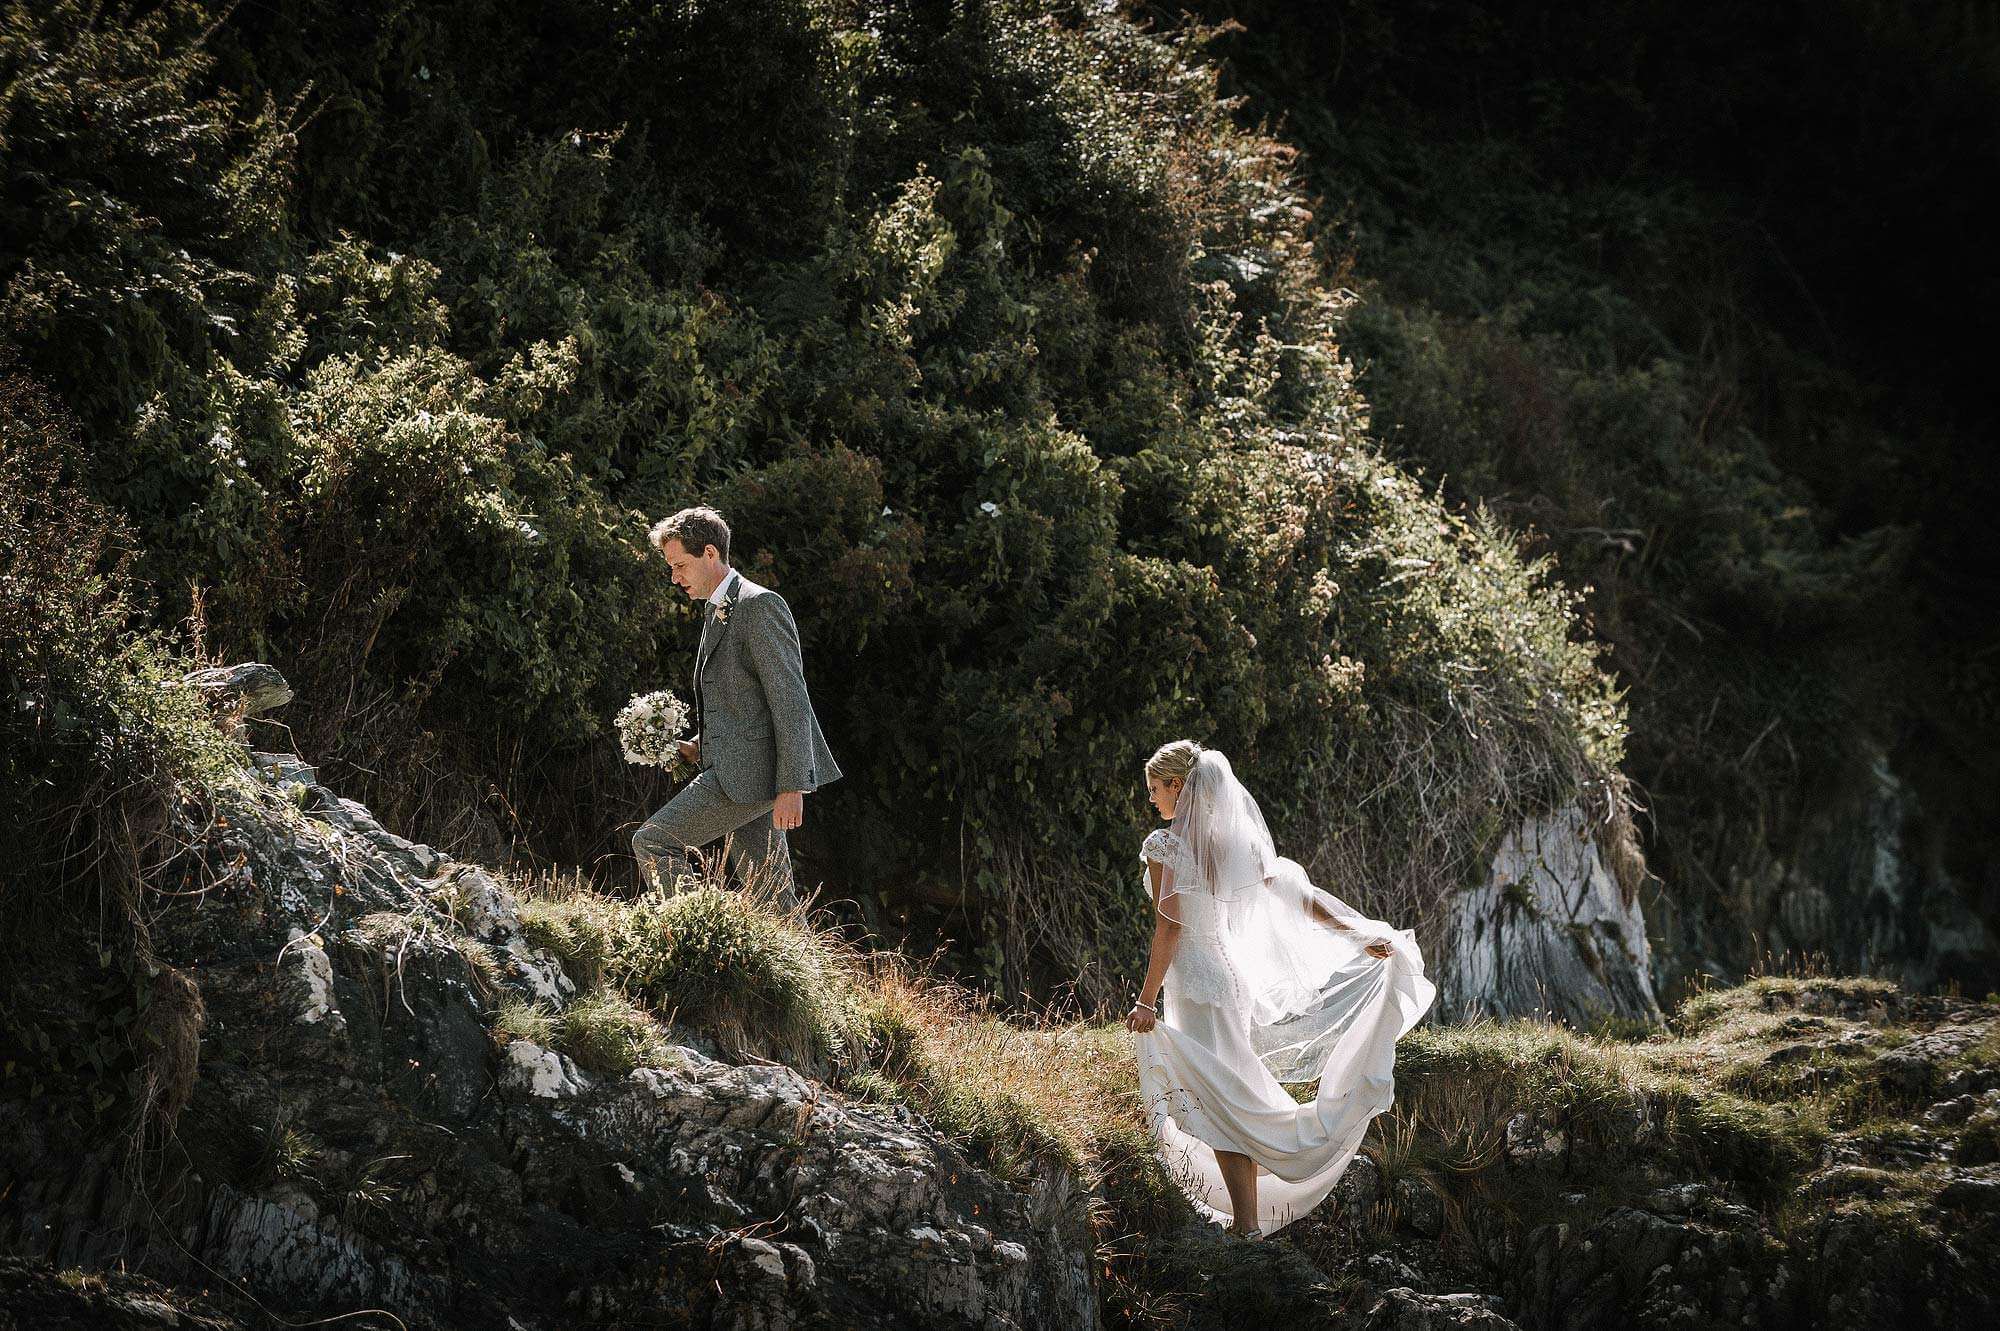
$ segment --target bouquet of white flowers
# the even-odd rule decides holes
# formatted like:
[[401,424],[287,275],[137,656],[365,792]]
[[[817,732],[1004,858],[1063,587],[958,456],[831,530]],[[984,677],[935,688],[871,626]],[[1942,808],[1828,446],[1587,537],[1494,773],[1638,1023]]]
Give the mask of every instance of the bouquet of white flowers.
[[615,718],[624,755],[628,762],[660,766],[677,776],[686,765],[676,743],[686,735],[689,712],[687,704],[669,690],[632,697]]

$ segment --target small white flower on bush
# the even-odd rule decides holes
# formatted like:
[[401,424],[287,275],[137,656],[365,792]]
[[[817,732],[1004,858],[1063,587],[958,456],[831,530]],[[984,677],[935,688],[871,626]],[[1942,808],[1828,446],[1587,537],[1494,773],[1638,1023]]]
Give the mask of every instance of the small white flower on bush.
[[669,690],[633,697],[618,714],[615,721],[625,758],[632,763],[660,766],[672,770],[684,765],[676,742],[685,737],[689,715],[688,705]]
[[1331,579],[1324,568],[1315,571],[1308,591],[1302,603],[1302,611],[1308,618],[1322,619],[1332,612],[1340,590],[1338,584]]
[[1000,510],[998,505],[992,501],[983,501],[980,506],[980,510],[989,517],[993,517],[998,515]]

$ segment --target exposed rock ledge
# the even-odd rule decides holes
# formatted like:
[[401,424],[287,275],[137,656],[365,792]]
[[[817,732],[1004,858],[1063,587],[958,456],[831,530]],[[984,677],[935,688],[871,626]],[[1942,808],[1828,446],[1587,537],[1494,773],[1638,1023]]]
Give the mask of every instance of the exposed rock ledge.
[[[159,960],[196,981],[206,1010],[194,1096],[180,1124],[185,1164],[144,1203],[129,1194],[115,1149],[81,1150],[61,1105],[0,1098],[0,1249],[63,1267],[130,1267],[190,1290],[226,1277],[287,1316],[384,1308],[410,1327],[564,1328],[587,1324],[761,1328],[817,1326],[1081,1328],[1098,1322],[1086,1201],[1060,1173],[1024,1190],[998,1183],[908,1111],[855,1104],[783,1067],[725,1065],[685,1047],[666,1065],[599,1084],[558,1054],[523,1042],[498,1046],[485,1021],[499,997],[467,957],[485,944],[513,992],[560,1006],[575,992],[560,963],[522,938],[513,898],[501,880],[386,831],[363,807],[324,788],[311,767],[285,755],[253,754],[251,791],[178,813],[214,887],[180,902],[153,925]],[[238,672],[268,699],[278,692],[262,671]]]

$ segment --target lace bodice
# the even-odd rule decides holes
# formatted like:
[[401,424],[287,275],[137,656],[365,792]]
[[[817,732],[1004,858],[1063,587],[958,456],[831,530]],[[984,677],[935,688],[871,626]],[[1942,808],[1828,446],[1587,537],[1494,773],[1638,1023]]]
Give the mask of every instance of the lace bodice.
[[[1230,1006],[1247,1006],[1246,992],[1223,946],[1217,903],[1210,894],[1195,887],[1197,870],[1187,846],[1166,827],[1150,832],[1142,847],[1141,860],[1160,863],[1172,872],[1176,915],[1182,927],[1176,952],[1166,974],[1166,983],[1175,1000]],[[1142,880],[1150,897],[1151,887],[1149,874]]]

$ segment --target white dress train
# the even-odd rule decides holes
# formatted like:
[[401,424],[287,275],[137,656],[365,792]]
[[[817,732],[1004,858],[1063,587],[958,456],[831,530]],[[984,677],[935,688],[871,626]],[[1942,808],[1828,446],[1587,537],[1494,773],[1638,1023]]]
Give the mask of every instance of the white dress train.
[[[1138,1075],[1146,1116],[1167,1168],[1202,1215],[1226,1225],[1233,1223],[1231,1203],[1211,1148],[1240,1152],[1258,1163],[1256,1227],[1270,1234],[1308,1212],[1330,1192],[1348,1167],[1373,1118],[1393,1104],[1396,1041],[1425,1013],[1436,995],[1412,933],[1367,918],[1311,885],[1294,860],[1275,858],[1272,901],[1316,901],[1346,927],[1310,929],[1312,937],[1287,940],[1288,962],[1309,979],[1277,1002],[1255,992],[1244,976],[1271,974],[1240,951],[1272,931],[1245,928],[1231,915],[1247,908],[1196,889],[1171,892],[1181,929],[1154,1029],[1135,1038]],[[1161,863],[1169,884],[1198,880],[1189,850],[1172,831],[1161,827],[1147,838],[1141,858]],[[1278,1075],[1296,1083],[1320,1079],[1315,1098],[1301,1105],[1287,1092]],[[1393,945],[1389,958],[1371,957],[1365,947],[1379,938]]]

